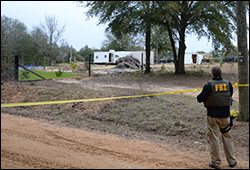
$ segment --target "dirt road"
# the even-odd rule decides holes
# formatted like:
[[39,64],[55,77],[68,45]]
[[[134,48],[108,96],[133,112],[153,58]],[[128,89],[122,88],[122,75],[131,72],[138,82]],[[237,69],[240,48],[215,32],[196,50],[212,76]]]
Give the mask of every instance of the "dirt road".
[[[67,168],[88,169],[103,168],[107,169],[116,168],[121,169],[154,168],[163,168],[170,169],[174,168],[197,169],[201,169],[208,168],[209,155],[206,153],[198,153],[191,150],[188,152],[180,152],[175,147],[158,143],[152,143],[147,141],[143,141],[120,138],[110,135],[104,135],[92,133],[82,130],[72,128],[62,127],[36,120],[9,115],[1,113],[1,169],[17,168],[26,169],[26,168],[33,169],[33,168],[40,169],[60,169]],[[239,164],[238,168],[248,168],[248,161],[238,160]],[[222,168],[228,168],[226,161],[222,161]]]
[[79,169],[100,168],[181,168],[206,168],[207,158],[198,158],[198,155],[169,151],[170,146],[143,141],[129,140],[120,138],[113,136],[96,134],[77,129],[56,126],[51,124],[30,119],[1,114],[1,168],[53,168],[75,168]]

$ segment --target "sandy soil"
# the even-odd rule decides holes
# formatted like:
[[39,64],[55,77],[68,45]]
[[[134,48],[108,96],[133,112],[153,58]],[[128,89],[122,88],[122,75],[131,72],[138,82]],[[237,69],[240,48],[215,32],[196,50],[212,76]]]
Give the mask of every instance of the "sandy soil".
[[[93,133],[78,129],[60,126],[41,120],[37,120],[9,115],[1,112],[1,168],[4,169],[65,169],[69,169],[73,168],[82,169],[115,169],[176,169],[210,169],[209,165],[210,157],[208,152],[199,151],[198,149],[180,149],[180,145],[173,145],[132,139],[122,138],[112,135],[105,135]],[[139,83],[123,83],[115,82],[113,86],[136,88],[145,88],[149,91],[153,89],[160,92],[173,91],[184,89],[190,89],[190,87],[179,86],[165,87],[148,82],[143,84]],[[112,83],[103,82],[98,84],[91,78],[84,78],[84,85],[94,88],[104,87],[106,85],[111,86]],[[246,155],[237,157],[238,164],[237,168],[244,169],[249,169],[249,159],[244,158]],[[221,148],[222,158],[222,168],[225,169],[229,168]],[[55,81],[78,83],[82,81],[72,79],[59,79]],[[198,92],[189,92],[185,94],[196,96]],[[241,123],[236,121],[235,126],[240,128]],[[236,148],[236,156],[242,151]],[[239,98],[234,94],[235,99]]]
[[[92,133],[83,130],[58,126],[48,123],[27,118],[17,117],[1,113],[1,169],[27,169],[65,169],[73,168],[82,169],[94,169],[98,168],[109,169],[140,169],[144,168],[183,169],[204,169],[208,168],[209,154],[202,152],[198,152],[194,150],[190,150],[187,152],[180,152],[177,147],[166,144],[158,143],[152,143],[148,141],[144,141],[121,138],[110,135],[104,135]],[[239,165],[237,168],[249,169],[248,161],[237,159]],[[222,161],[222,168],[229,168],[224,158]]]

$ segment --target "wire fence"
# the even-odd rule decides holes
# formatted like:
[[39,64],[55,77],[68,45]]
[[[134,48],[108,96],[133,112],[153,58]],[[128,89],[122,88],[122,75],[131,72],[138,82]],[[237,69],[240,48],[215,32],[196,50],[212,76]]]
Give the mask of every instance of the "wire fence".
[[8,64],[2,61],[1,62],[1,83],[4,81],[10,81],[15,80],[15,67],[14,63],[12,64]]

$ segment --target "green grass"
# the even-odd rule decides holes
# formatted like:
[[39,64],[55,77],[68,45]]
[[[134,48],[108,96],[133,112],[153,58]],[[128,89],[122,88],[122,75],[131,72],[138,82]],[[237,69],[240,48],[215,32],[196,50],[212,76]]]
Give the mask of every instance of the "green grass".
[[[35,73],[45,78],[46,79],[51,79],[64,78],[76,76],[83,76],[83,74],[81,73],[73,73],[63,72],[62,76],[58,77],[57,78],[55,72],[51,72],[37,71],[32,71]],[[20,80],[30,80],[43,79],[34,74],[30,72],[29,75],[31,76],[27,79],[22,79],[19,77],[19,79]],[[19,71],[19,76],[20,76],[21,74],[22,76],[22,71]]]

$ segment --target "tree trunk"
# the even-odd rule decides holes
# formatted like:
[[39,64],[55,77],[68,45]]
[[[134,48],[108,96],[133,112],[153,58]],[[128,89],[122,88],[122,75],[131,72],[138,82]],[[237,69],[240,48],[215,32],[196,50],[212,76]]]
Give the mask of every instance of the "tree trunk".
[[185,12],[186,12],[187,4],[187,2],[186,1],[182,1],[183,9],[184,7],[184,12],[181,13],[181,26],[179,32],[178,30],[179,34],[179,44],[178,57],[177,68],[175,72],[175,74],[185,74],[184,65],[184,60],[186,47],[185,42],[185,30],[187,26],[187,16]]
[[177,55],[176,54],[175,43],[173,38],[172,33],[169,26],[167,26],[168,33],[170,38],[171,45],[173,54],[175,66],[175,71],[176,73],[177,65]]
[[151,29],[149,24],[148,23],[146,30],[146,68],[145,73],[149,73],[150,71],[150,39]]
[[159,51],[159,47],[157,45],[157,64],[161,63],[159,62],[160,60]]
[[162,50],[159,48],[158,49],[158,55],[157,53],[158,57],[158,63],[159,65],[160,55]]
[[184,65],[185,49],[186,49],[185,40],[185,30],[181,30],[180,37],[179,45],[178,56],[177,68],[175,72],[175,74],[185,74]]

